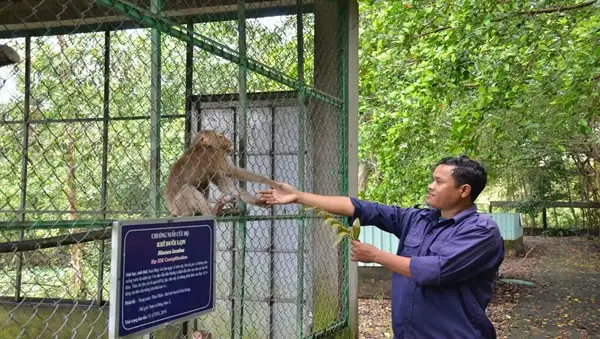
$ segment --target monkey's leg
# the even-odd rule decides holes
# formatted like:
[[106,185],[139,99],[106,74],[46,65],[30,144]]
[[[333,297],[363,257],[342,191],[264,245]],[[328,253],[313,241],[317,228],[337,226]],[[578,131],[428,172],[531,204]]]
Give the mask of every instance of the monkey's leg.
[[209,202],[204,196],[201,192],[191,185],[187,184],[182,187],[182,188],[176,199],[175,204],[178,207],[180,215],[185,216],[193,216],[197,212],[201,212],[202,215],[213,215],[212,210]]
[[267,207],[271,206],[261,200],[253,196],[245,190],[235,185],[233,179],[224,176],[217,178],[216,183],[220,191],[224,194],[234,196],[239,198],[246,203],[263,207]]

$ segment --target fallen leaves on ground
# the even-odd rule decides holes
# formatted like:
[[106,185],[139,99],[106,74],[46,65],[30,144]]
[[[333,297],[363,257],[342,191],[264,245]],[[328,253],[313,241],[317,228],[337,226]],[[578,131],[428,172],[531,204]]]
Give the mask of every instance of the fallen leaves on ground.
[[359,299],[358,303],[359,315],[359,338],[371,339],[380,338],[392,338],[393,336],[391,325],[391,301],[388,299],[379,299]]
[[[600,309],[597,304],[600,292],[600,246],[598,240],[591,240],[581,237],[554,238],[550,237],[525,237],[527,258],[505,258],[500,271],[502,278],[513,278],[535,282],[535,287],[506,283],[496,280],[493,298],[487,310],[488,315],[495,326],[498,338],[522,338],[526,337],[559,338],[585,338],[600,337]],[[391,319],[391,300],[382,298],[359,299],[359,338],[371,339],[392,338]]]

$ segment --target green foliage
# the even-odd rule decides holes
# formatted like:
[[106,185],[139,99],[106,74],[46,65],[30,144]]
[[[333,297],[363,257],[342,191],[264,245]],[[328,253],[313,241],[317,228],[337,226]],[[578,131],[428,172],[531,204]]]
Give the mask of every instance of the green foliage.
[[580,229],[573,227],[560,227],[556,228],[549,228],[541,232],[543,236],[556,237],[576,236],[579,232],[580,234]]
[[[433,165],[443,156],[466,154],[484,162],[490,174],[491,186],[513,188],[500,192],[506,197],[534,196],[535,201],[561,199],[575,191],[579,173],[570,157],[583,153],[592,156],[587,147],[595,147],[599,98],[600,50],[598,46],[600,14],[596,5],[558,11],[558,7],[568,7],[576,2],[552,1],[536,3],[512,1],[461,1],[437,2],[361,1],[359,142],[360,159],[375,164],[363,197],[387,203],[414,204],[423,198]],[[533,184],[537,192],[529,192]]]
[[529,199],[518,201],[516,202],[515,211],[519,213],[531,215],[536,215],[543,211],[545,201],[534,198],[529,198]]

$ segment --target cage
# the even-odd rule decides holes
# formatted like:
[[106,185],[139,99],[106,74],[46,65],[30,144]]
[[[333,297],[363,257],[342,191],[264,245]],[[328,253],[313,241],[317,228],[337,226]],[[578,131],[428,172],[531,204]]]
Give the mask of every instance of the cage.
[[[352,194],[355,171],[352,166],[356,108],[348,94],[356,85],[355,55],[356,5],[353,1],[160,0],[134,1],[106,0],[3,1],[0,5],[0,44],[16,52],[0,70],[0,201],[0,246],[1,276],[0,338],[44,337],[75,338],[106,337],[110,283],[110,226],[112,221],[168,217],[163,191],[170,167],[202,129],[222,131],[236,146],[229,163],[312,193],[339,195]],[[192,333],[209,333],[214,338],[316,338],[343,333],[349,329],[351,284],[347,242],[332,248],[334,236],[321,220],[291,204],[267,208],[242,204],[238,215],[217,216],[216,303],[214,311],[189,322],[166,327],[151,335],[157,338],[191,337]],[[265,185],[240,182],[240,186],[255,194]],[[222,193],[212,184],[208,196],[213,203]]]

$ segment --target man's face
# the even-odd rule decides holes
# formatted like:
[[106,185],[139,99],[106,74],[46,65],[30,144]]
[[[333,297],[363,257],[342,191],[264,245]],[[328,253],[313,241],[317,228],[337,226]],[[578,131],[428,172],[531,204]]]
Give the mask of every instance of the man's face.
[[426,199],[426,203],[433,208],[442,209],[449,208],[458,204],[461,199],[468,198],[470,194],[470,185],[462,185],[457,187],[456,182],[451,174],[454,166],[440,165],[436,167],[433,173],[433,180],[428,187],[428,194]]

